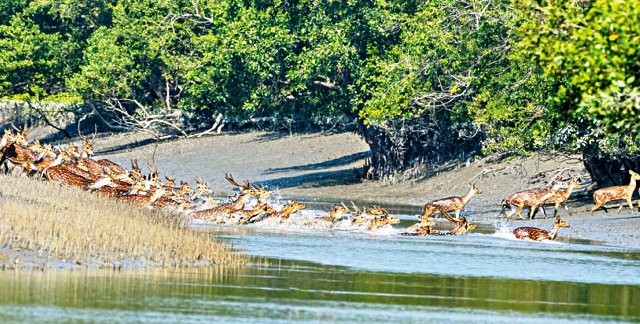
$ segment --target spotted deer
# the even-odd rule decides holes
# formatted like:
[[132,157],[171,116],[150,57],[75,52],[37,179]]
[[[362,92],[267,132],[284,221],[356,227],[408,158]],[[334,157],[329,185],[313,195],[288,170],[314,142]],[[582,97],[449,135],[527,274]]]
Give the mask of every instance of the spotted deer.
[[80,127],[80,123],[78,123],[78,133],[82,140],[83,144],[83,149],[81,153],[80,152],[80,157],[84,158],[88,158],[92,156],[93,156],[94,151],[93,150],[96,140],[97,132],[97,128],[95,131],[91,139],[87,139],[81,132]]
[[337,205],[333,206],[331,212],[327,215],[320,218],[324,220],[334,223],[342,219],[342,215],[350,213],[350,210],[343,204],[339,205]]
[[0,160],[0,165],[3,165],[4,172],[8,174],[9,168],[7,161],[14,165],[18,166],[24,171],[23,175],[30,175],[32,171],[37,171],[37,167],[35,164],[37,161],[37,157],[35,153],[29,149],[21,145],[15,142],[5,149],[3,154]]
[[125,175],[129,173],[128,171],[119,165],[107,159],[101,159],[97,161],[95,161],[99,164],[106,170],[110,172],[115,172],[120,175]]
[[375,218],[375,216],[365,213],[365,208],[361,209],[357,207],[355,203],[352,202],[353,211],[351,213],[351,224],[356,225],[371,221]]
[[556,216],[554,222],[553,228],[549,233],[548,231],[533,227],[519,227],[513,230],[515,237],[519,239],[528,239],[537,241],[544,240],[554,240],[557,236],[559,228],[564,227],[568,228],[571,226],[558,216]]
[[144,194],[132,194],[115,196],[116,199],[123,202],[143,207],[148,207],[153,205],[159,199],[165,194],[164,188],[160,187],[151,192]]
[[[518,219],[523,219],[521,215],[521,210],[526,206],[530,207],[529,219],[532,219],[536,210],[548,199],[554,197],[558,190],[567,186],[563,183],[555,180],[549,188],[536,188],[520,191],[507,196],[501,201],[502,209],[501,215],[505,215],[508,220],[515,214]],[[511,213],[506,214],[506,208],[511,208]],[[546,214],[543,209],[543,214]]]
[[448,213],[445,213],[445,218],[457,225],[456,226],[455,228],[443,234],[444,235],[461,235],[466,233],[469,231],[476,229],[479,226],[476,224],[469,223],[465,216],[461,218],[463,219],[455,219],[451,217]]
[[15,138],[13,132],[9,129],[4,129],[4,133],[2,138],[0,140],[0,154],[4,153],[5,148],[12,144],[14,141],[15,143]]
[[71,186],[80,187],[84,189],[98,189],[104,186],[113,186],[113,183],[110,177],[106,176],[98,178],[94,180],[88,179],[77,174],[70,170],[73,167],[65,164],[59,165],[45,169],[44,174],[45,178],[50,182]]
[[[593,197],[595,204],[591,209],[591,213],[600,208],[604,209],[607,213],[607,209],[603,206],[610,201],[625,200],[633,212],[632,196],[635,190],[636,186],[636,181],[640,179],[640,175],[635,172],[630,170],[629,172],[631,176],[629,184],[625,186],[616,186],[600,189],[593,193]],[[618,211],[618,214],[621,210],[622,206]]]
[[553,196],[545,200],[544,204],[554,204],[554,212],[553,216],[555,217],[557,215],[557,211],[560,205],[563,204],[566,211],[568,211],[568,208],[566,202],[571,195],[574,189],[580,189],[581,187],[575,178],[574,180],[571,180],[564,191],[556,191]]
[[432,228],[436,225],[434,221],[426,217],[420,217],[420,222],[410,226],[405,231],[400,234],[406,236],[422,236],[438,234],[441,232],[439,230]]
[[238,224],[245,224],[249,222],[249,220],[266,213],[270,214],[275,212],[275,209],[271,206],[265,203],[261,204],[258,204],[255,208],[247,210],[242,210],[222,211],[216,208],[203,210],[195,211],[190,214],[194,219],[196,219],[218,223],[227,223],[234,222]]
[[399,224],[399,218],[395,216],[390,215],[389,211],[379,206],[375,205],[368,209],[366,213],[373,217],[368,228],[369,231],[372,231],[381,227],[392,224]]
[[249,219],[248,222],[255,222],[264,220],[268,218],[280,218],[280,223],[282,223],[286,220],[293,214],[307,207],[305,205],[294,201],[289,201],[287,205],[283,206],[280,211],[268,214],[264,217],[257,219],[258,218]]
[[438,212],[444,215],[446,213],[451,212],[455,212],[455,219],[459,218],[459,214],[461,210],[465,207],[472,197],[476,194],[481,194],[481,190],[474,185],[476,184],[472,184],[469,190],[463,197],[452,197],[444,198],[428,202],[423,207],[424,212],[423,217],[428,217],[432,216]]

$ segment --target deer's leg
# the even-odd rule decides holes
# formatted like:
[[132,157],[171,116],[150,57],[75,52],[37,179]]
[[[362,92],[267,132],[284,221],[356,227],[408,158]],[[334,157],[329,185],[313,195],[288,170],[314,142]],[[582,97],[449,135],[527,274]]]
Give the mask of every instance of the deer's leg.
[[[632,212],[633,212],[633,205],[632,200],[630,195],[627,199],[627,202]],[[623,204],[622,204],[621,207],[625,205]],[[620,213],[620,210],[617,212]]]
[[524,204],[519,204],[521,205],[517,205],[516,216],[517,214],[517,219],[523,219],[521,215],[521,212],[524,206]]
[[[546,210],[544,209],[544,205],[540,205],[538,208],[538,210],[541,210],[544,216],[544,219],[547,219]],[[554,217],[555,215],[555,210],[554,212]]]
[[508,215],[505,211],[505,206],[503,205],[502,211],[501,215],[505,215],[503,216],[507,219],[510,219],[516,212],[515,206],[514,205],[510,205],[510,212]]
[[537,210],[538,206],[534,204],[535,205],[530,206],[529,219],[530,220],[534,218],[534,215]]

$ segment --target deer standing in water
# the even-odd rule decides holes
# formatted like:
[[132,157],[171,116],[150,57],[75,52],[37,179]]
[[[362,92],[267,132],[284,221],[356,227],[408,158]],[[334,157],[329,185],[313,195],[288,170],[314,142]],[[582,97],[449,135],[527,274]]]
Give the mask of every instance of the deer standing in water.
[[464,208],[471,198],[476,194],[481,194],[481,190],[474,185],[476,184],[471,184],[469,191],[462,197],[452,197],[444,198],[428,202],[423,206],[424,216],[422,217],[429,217],[433,215],[438,212],[444,215],[449,212],[454,211],[455,213],[455,218],[458,219],[460,211]]
[[[515,214],[518,219],[523,219],[521,215],[521,210],[526,206],[530,207],[529,219],[533,219],[535,211],[548,199],[552,198],[560,188],[566,187],[566,185],[558,181],[553,181],[551,188],[537,188],[520,191],[510,195],[504,198],[501,203],[502,207],[501,215],[505,215],[508,220]],[[511,208],[511,213],[507,214],[505,212],[506,208]],[[543,213],[546,218],[546,214],[543,209]]]
[[569,227],[571,226],[558,216],[556,216],[554,221],[554,225],[553,229],[549,233],[548,231],[533,227],[519,227],[513,230],[515,237],[519,239],[527,239],[539,241],[542,240],[554,240],[557,236],[558,231],[560,227]]
[[[593,197],[595,204],[591,209],[591,213],[600,208],[603,208],[607,213],[607,210],[604,206],[606,202],[611,201],[621,200],[625,200],[633,212],[632,196],[635,190],[636,186],[636,180],[640,180],[640,175],[635,172],[630,170],[629,172],[631,176],[630,183],[625,186],[617,186],[600,189],[593,193]],[[618,211],[618,213],[620,212],[623,206],[623,204]]]

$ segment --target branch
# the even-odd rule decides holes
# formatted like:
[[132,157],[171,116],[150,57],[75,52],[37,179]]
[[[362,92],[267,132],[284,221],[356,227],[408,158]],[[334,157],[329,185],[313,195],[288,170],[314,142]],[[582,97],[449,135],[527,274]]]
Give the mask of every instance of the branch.
[[37,112],[45,123],[50,126],[59,131],[63,133],[66,138],[72,138],[71,134],[67,131],[66,130],[55,125],[47,118],[46,114],[39,109],[32,105],[30,100],[26,100],[27,105],[33,110]]

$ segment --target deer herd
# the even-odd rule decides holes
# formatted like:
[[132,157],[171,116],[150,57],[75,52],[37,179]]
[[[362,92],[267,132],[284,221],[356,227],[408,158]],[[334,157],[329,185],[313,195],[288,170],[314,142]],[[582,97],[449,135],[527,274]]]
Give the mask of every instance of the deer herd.
[[[48,144],[27,140],[28,130],[11,125],[13,129],[5,129],[0,142],[0,166],[4,173],[17,169],[22,175],[35,177],[66,186],[78,187],[126,203],[143,207],[167,209],[184,213],[192,219],[217,224],[248,224],[272,220],[276,223],[284,223],[307,206],[293,200],[278,209],[266,201],[272,193],[264,187],[256,187],[246,180],[239,184],[230,174],[225,174],[225,179],[231,184],[238,188],[238,193],[224,202],[214,199],[212,191],[204,181],[197,179],[195,189],[182,180],[179,185],[173,177],[165,176],[163,181],[153,163],[148,163],[149,173],[145,175],[136,160],[131,160],[131,168],[127,169],[108,159],[92,159],[96,133],[89,139],[78,130],[82,143],[82,150],[75,144],[54,147]],[[523,219],[521,212],[524,207],[529,207],[528,219],[533,219],[537,211],[542,211],[546,219],[545,205],[554,205],[554,228],[549,232],[533,227],[519,227],[512,231],[516,238],[536,240],[552,240],[557,237],[558,228],[570,226],[557,215],[561,203],[568,210],[566,203],[574,189],[581,188],[576,179],[568,181],[554,181],[549,187],[524,190],[507,196],[501,202],[503,217]],[[443,235],[460,235],[477,228],[477,224],[473,224],[459,214],[475,194],[481,194],[481,190],[471,183],[469,190],[465,195],[434,200],[424,204],[419,222],[407,228],[401,235],[410,236]],[[369,208],[359,207],[352,203],[351,209],[343,204],[334,206],[329,214],[312,219],[333,226],[341,222],[372,231],[382,227],[399,223],[399,218],[390,214],[386,209],[376,205]],[[595,204],[590,212],[603,208],[606,212],[605,203],[618,200],[625,201],[633,211],[632,196],[640,175],[630,170],[631,180],[628,185],[605,188],[596,191],[593,195]],[[446,231],[436,229],[434,219],[439,213],[453,224],[453,229]]]

